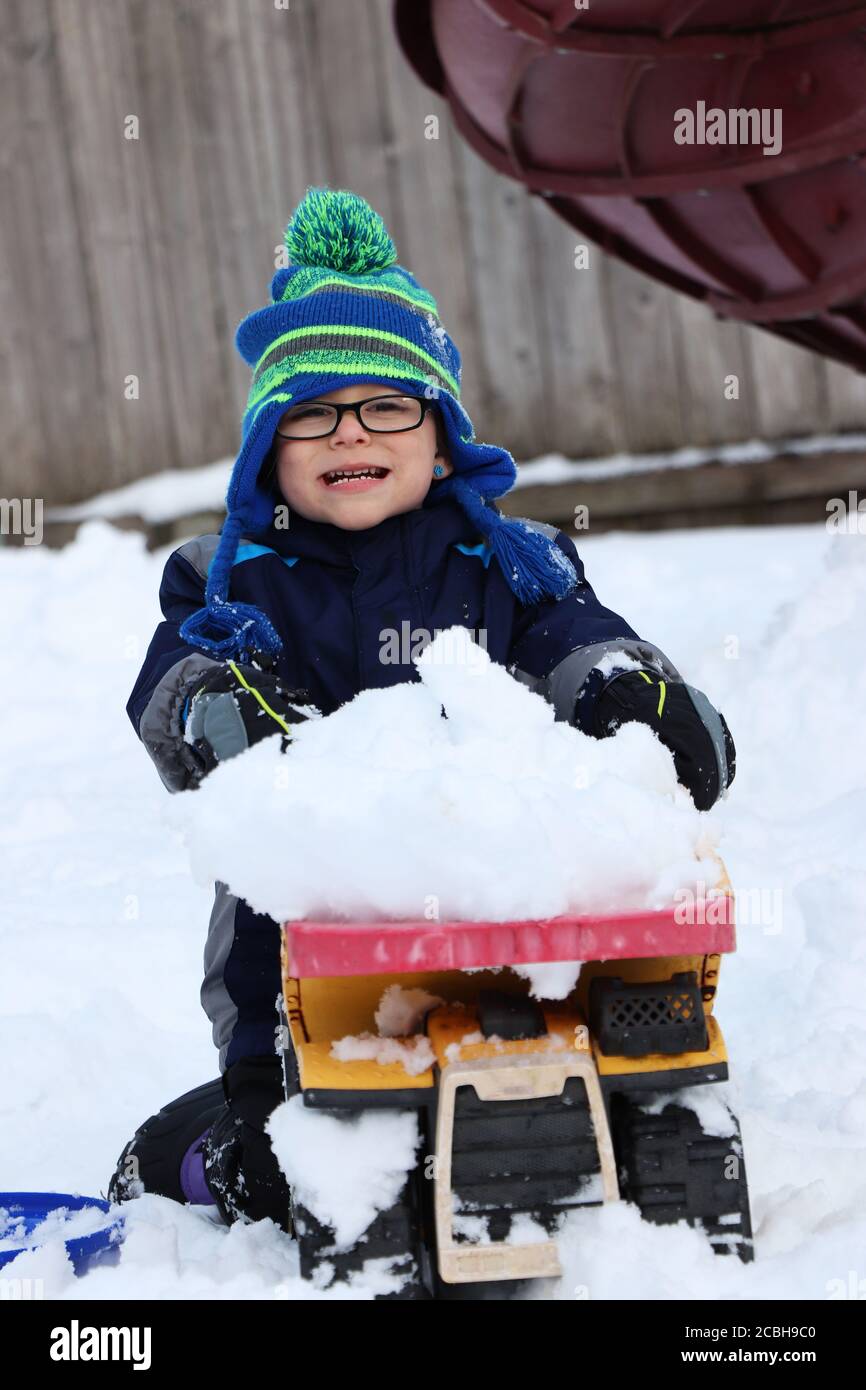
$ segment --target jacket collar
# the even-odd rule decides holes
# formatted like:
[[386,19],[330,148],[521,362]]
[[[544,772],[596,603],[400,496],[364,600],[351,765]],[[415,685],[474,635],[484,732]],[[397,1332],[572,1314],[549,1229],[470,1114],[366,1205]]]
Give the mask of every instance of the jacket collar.
[[387,518],[375,526],[362,530],[346,530],[329,523],[311,521],[288,509],[280,515],[288,518],[288,525],[278,527],[275,521],[249,538],[269,547],[284,557],[308,558],[339,566],[372,569],[391,566],[395,554],[405,542],[411,548],[417,573],[427,574],[441,562],[443,551],[450,545],[477,539],[476,529],[463,510],[453,499],[447,497],[431,502],[429,495],[421,508]]

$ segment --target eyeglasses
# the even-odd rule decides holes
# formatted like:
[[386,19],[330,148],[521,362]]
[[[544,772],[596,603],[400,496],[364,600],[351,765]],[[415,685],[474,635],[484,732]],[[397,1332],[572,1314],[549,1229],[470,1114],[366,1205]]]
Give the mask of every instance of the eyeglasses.
[[431,406],[419,397],[398,395],[380,395],[352,403],[336,404],[315,401],[300,404],[289,409],[281,418],[275,432],[284,439],[318,438],[330,435],[337,429],[345,412],[352,412],[367,431],[378,433],[399,432],[419,428]]

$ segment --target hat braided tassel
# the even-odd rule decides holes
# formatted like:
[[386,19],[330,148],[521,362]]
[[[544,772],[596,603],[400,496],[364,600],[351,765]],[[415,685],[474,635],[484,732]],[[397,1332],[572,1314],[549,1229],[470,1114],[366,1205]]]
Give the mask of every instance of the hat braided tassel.
[[509,585],[522,604],[532,604],[547,598],[561,599],[573,590],[577,583],[577,574],[571,561],[553,540],[516,519],[504,518],[493,508],[485,504],[478,492],[466,480],[452,476],[450,489],[466,513],[486,537]]
[[257,653],[275,656],[282,650],[282,642],[269,618],[256,606],[227,600],[230,570],[242,526],[240,518],[232,514],[224,524],[219,546],[209,569],[205,595],[206,605],[188,617],[179,628],[179,635],[184,641],[207,652],[216,658],[227,659]]

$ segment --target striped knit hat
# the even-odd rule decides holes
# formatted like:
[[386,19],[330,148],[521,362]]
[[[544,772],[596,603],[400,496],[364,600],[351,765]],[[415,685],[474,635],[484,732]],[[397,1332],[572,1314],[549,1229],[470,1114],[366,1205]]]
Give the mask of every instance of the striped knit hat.
[[280,419],[287,407],[346,386],[372,381],[434,399],[440,410],[454,473],[435,485],[437,496],[452,496],[487,539],[512,590],[524,604],[566,594],[577,583],[574,568],[556,544],[545,535],[499,513],[490,500],[505,493],[517,478],[513,457],[504,448],[475,442],[473,424],[460,403],[460,353],[438,318],[436,301],[407,270],[396,264],[396,250],[383,221],[365,200],[352,192],[310,187],[288,225],[284,236],[290,264],[272,276],[271,304],[246,316],[237,329],[236,346],[254,372],[243,423],[242,443],[227,490],[227,517],[208,576],[205,607],[186,620],[179,631],[184,640],[223,658],[254,651],[277,655],[282,643],[268,618],[257,608],[228,599],[229,577],[241,534],[266,529],[273,520],[274,497],[258,480]]

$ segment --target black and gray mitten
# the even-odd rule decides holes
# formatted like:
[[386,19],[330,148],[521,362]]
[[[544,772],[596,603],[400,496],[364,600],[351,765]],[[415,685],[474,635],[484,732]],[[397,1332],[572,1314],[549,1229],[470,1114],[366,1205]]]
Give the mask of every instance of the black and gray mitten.
[[210,670],[187,697],[183,726],[185,743],[192,749],[200,766],[199,781],[218,764],[236,755],[265,738],[280,734],[284,751],[291,738],[291,727],[307,719],[311,707],[306,692],[288,692],[273,672],[229,661]]
[[736,748],[725,720],[702,692],[683,683],[666,681],[655,672],[631,671],[616,676],[606,687],[598,699],[595,712],[596,736],[603,737],[613,734],[622,723],[636,721],[648,724],[672,753],[679,781],[688,789],[698,810],[709,810],[734,779]]

